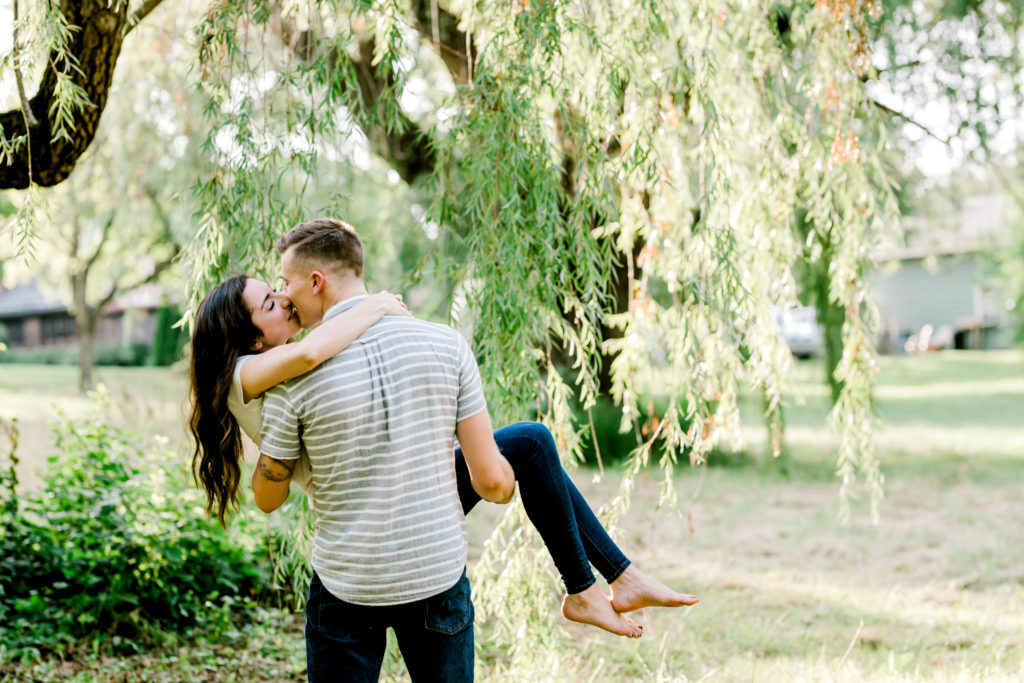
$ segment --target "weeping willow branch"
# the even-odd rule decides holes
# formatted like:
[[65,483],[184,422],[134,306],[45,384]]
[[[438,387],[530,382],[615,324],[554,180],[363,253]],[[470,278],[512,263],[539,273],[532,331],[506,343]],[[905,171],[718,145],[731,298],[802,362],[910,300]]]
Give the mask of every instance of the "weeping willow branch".
[[[129,3],[100,0],[63,0],[47,18],[60,28],[52,33],[58,40],[50,49],[46,67],[36,94],[18,109],[0,113],[0,130],[7,141],[24,140],[24,144],[12,145],[0,166],[0,188],[25,189],[31,184],[53,186],[66,179],[94,138],[106,102],[124,36],[160,3],[155,0],[146,3],[133,15],[136,23],[129,25]],[[15,58],[15,69],[20,65]]]
[[[12,53],[13,65],[21,108],[27,129],[37,126],[39,122],[35,117],[29,105],[24,86],[20,58],[20,45],[18,35],[19,23],[19,0],[14,0],[13,6],[12,45]],[[31,158],[28,163],[31,174]]]

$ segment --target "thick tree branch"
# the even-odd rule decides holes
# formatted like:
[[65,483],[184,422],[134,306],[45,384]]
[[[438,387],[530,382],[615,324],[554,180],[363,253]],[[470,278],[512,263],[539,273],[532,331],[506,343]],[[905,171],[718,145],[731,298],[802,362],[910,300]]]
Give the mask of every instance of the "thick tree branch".
[[435,47],[453,79],[456,83],[466,85],[470,79],[470,55],[476,52],[472,38],[458,28],[459,18],[428,0],[412,0],[411,7],[416,23],[415,27],[422,37]]
[[24,120],[27,128],[32,128],[38,126],[38,121],[33,114],[28,102],[24,87],[23,79],[20,62],[20,48],[18,32],[19,22],[19,4],[18,0],[14,0],[13,7],[12,52],[13,67]]
[[174,244],[172,253],[154,265],[153,269],[149,274],[130,284],[125,285],[116,283],[112,285],[105,295],[95,304],[95,311],[102,311],[114,298],[120,292],[129,292],[156,281],[160,276],[164,272],[173,264],[180,252],[180,245]]
[[92,269],[100,256],[103,248],[109,238],[112,226],[116,217],[116,211],[111,211],[109,216],[103,227],[99,241],[93,253],[88,259],[84,268],[86,275]]
[[[386,60],[374,65],[375,41],[371,31],[358,31],[358,56],[353,58],[341,47],[333,46],[326,57],[336,70],[346,69],[350,61],[355,71],[362,111],[359,122],[376,153],[386,160],[402,179],[409,183],[434,171],[437,159],[430,135],[395,106],[391,115],[397,119],[397,125],[387,125],[382,114],[383,99],[393,94],[397,79]],[[459,18],[430,0],[413,0],[411,6],[416,28],[422,38],[436,49],[455,83],[466,84],[470,77],[470,55],[474,49],[472,38],[458,28]],[[310,31],[297,31],[289,19],[281,18],[276,23],[284,43],[290,47],[296,56],[306,62],[311,62],[318,57],[316,36]]]
[[[94,315],[98,317],[106,306],[112,301],[119,291],[123,289],[115,284],[112,284],[110,288],[107,292],[92,308]],[[130,288],[124,291],[130,291]]]
[[[371,32],[358,35],[358,56],[352,57],[341,46],[331,46],[325,58],[333,71],[345,71],[351,66],[355,72],[360,106],[355,114],[375,153],[384,158],[403,180],[410,184],[421,177],[432,173],[437,163],[437,157],[428,133],[404,114],[396,104],[392,110],[392,125],[388,125],[383,114],[384,98],[393,96],[397,79],[386,60],[374,66],[373,62],[376,46]],[[296,31],[290,21],[282,18],[278,24],[282,39],[298,58],[308,63],[320,58],[318,42],[312,31]]]
[[[62,0],[61,9],[69,24],[76,27],[67,49],[77,62],[74,69],[52,52],[37,93],[29,102],[29,109],[40,124],[32,130],[28,144],[22,144],[0,163],[0,189],[25,189],[32,182],[44,186],[53,186],[67,178],[77,162],[94,138],[107,97],[128,20],[128,3],[99,0]],[[54,140],[54,123],[50,115],[57,85],[57,72],[66,70],[70,73],[72,82],[81,88],[90,104],[74,112],[75,121],[68,131],[70,137]],[[0,114],[0,128],[8,140],[25,137],[28,131],[22,109],[18,108]]]
[[149,185],[144,187],[144,191],[151,202],[162,229],[145,251],[149,253],[166,244],[171,245],[171,253],[155,264],[151,272],[134,283],[127,285],[115,283],[96,307],[100,311],[120,292],[133,290],[156,281],[162,273],[174,263],[181,251],[181,245],[173,239],[173,224],[159,200],[158,193]]
[[164,1],[162,0],[146,0],[128,19],[127,23],[126,34],[130,32],[158,6]]
[[177,246],[173,239],[173,225],[162,204],[159,200],[158,192],[151,186],[147,184],[143,188],[152,205],[158,219],[163,229],[162,236]]

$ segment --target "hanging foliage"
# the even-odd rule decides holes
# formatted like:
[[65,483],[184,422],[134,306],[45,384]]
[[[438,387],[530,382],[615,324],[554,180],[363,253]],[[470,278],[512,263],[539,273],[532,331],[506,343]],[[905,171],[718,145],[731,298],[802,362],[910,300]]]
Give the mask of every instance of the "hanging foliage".
[[[588,411],[603,391],[621,407],[621,427],[639,435],[621,490],[606,513],[609,524],[626,509],[634,477],[656,458],[665,473],[665,495],[672,498],[671,475],[680,458],[700,466],[719,443],[740,440],[738,394],[751,387],[763,392],[773,451],[781,448],[783,383],[791,358],[775,322],[775,307],[797,304],[796,264],[814,262],[826,273],[827,299],[842,310],[842,356],[834,373],[841,386],[831,420],[840,438],[837,467],[846,503],[863,482],[875,512],[882,491],[872,406],[874,308],[865,276],[873,248],[894,229],[898,215],[881,158],[886,120],[864,91],[872,77],[869,22],[880,10],[875,2],[819,0],[817,4],[704,0],[321,1],[304,3],[221,0],[208,6],[194,36],[199,59],[194,75],[210,128],[193,189],[199,201],[198,234],[186,251],[193,302],[232,270],[276,273],[272,243],[295,221],[326,213],[344,217],[353,176],[374,175],[405,183],[425,207],[414,229],[426,232],[431,247],[409,279],[451,293],[459,323],[471,331],[497,421],[538,417],[550,426],[567,454],[577,453],[592,427],[573,417],[575,401]],[[480,613],[494,620],[487,641],[499,647],[518,676],[559,677],[535,646],[555,630],[548,575],[540,569],[521,508],[511,508],[476,570]],[[356,225],[373,254],[380,244],[407,238],[386,225]],[[659,413],[641,412],[653,396],[659,397]]]

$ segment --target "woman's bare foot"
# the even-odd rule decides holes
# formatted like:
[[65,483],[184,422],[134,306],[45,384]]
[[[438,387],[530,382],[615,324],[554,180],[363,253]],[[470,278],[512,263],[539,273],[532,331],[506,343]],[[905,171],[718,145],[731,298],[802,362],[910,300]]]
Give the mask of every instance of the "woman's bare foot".
[[634,565],[630,565],[610,586],[612,593],[611,605],[619,614],[647,607],[671,607],[688,606],[696,604],[699,600],[696,596],[678,593],[639,571]]
[[634,621],[616,612],[608,598],[594,583],[582,592],[574,594],[567,594],[563,600],[561,611],[564,617],[570,620],[596,626],[615,634],[638,639],[642,634],[642,627],[638,626]]

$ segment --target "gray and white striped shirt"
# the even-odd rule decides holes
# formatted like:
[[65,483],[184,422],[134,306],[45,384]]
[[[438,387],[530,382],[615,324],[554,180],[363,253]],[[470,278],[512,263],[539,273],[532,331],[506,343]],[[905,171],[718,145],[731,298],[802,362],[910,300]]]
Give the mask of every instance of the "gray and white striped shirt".
[[[466,341],[452,328],[407,317],[385,317],[365,332],[344,351],[308,373],[271,389],[264,398],[261,452],[281,460],[298,458],[303,444],[309,456],[315,493],[311,497],[317,523],[311,560],[314,569],[330,593],[350,603],[372,605],[402,604],[429,597],[451,587],[460,577],[466,562],[465,522],[456,487],[453,452],[456,423],[486,408],[476,361]],[[334,305],[324,317],[331,318],[356,303],[357,297]]]

